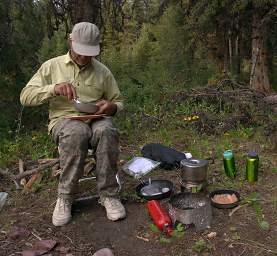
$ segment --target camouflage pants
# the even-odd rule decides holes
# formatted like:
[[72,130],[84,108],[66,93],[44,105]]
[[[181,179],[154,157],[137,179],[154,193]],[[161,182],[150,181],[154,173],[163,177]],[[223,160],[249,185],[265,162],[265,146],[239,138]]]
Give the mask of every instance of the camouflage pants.
[[93,121],[89,124],[78,120],[63,119],[54,126],[51,132],[54,141],[59,146],[60,162],[60,166],[62,170],[60,177],[58,188],[58,196],[64,198],[72,199],[78,187],[78,179],[82,176],[89,146],[91,146],[96,160],[96,175],[98,192],[100,196],[117,196],[118,190],[118,185],[116,181],[117,163],[119,152],[119,137],[116,128],[113,126],[111,117],[105,117],[105,118]]

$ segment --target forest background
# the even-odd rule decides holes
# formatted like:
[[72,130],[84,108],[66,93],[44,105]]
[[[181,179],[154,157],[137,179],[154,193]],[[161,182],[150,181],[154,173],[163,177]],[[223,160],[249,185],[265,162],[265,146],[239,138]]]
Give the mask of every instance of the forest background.
[[[231,109],[218,110],[203,101],[200,105],[190,101],[175,105],[173,100],[175,95],[193,88],[207,86],[216,87],[221,80],[228,79],[265,93],[277,90],[277,14],[276,0],[162,0],[121,0],[117,1],[103,0],[92,1],[88,0],[0,0],[0,165],[5,166],[17,161],[18,157],[26,156],[34,158],[51,156],[55,149],[47,135],[46,126],[48,117],[47,106],[32,108],[22,108],[19,101],[19,95],[21,90],[43,62],[53,57],[67,53],[68,48],[67,39],[73,24],[82,21],[89,21],[97,24],[102,31],[101,54],[98,58],[111,69],[125,98],[126,110],[116,120],[122,134],[131,141],[143,134],[143,129],[148,129],[143,123],[143,118],[152,117],[157,119],[167,116],[175,120],[179,114],[190,115],[203,111],[209,111],[215,114],[228,114]],[[160,126],[150,128],[157,129],[165,144],[171,144],[164,121]]]

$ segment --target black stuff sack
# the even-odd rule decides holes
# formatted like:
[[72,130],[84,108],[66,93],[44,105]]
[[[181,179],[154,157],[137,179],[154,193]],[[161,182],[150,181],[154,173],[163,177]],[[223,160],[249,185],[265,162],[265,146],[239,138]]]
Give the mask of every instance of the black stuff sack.
[[150,144],[146,144],[141,150],[142,156],[153,160],[161,162],[161,167],[165,169],[172,169],[176,167],[179,167],[181,160],[186,159],[186,157],[185,153],[180,152],[176,150],[158,143],[152,143]]

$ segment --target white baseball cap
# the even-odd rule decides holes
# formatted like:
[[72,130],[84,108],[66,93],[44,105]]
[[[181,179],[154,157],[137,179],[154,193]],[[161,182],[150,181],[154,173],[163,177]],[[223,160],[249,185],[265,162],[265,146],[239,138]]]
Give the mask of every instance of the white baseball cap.
[[100,33],[98,27],[94,24],[87,22],[82,22],[74,25],[70,38],[71,38],[73,51],[80,55],[87,56],[95,56],[99,55],[100,51],[100,45],[99,47],[100,37]]

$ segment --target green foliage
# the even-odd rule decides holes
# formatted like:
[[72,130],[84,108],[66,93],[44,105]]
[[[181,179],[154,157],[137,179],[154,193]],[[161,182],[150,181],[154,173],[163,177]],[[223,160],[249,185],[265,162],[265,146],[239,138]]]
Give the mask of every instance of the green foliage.
[[30,134],[26,134],[19,137],[15,140],[11,140],[5,139],[1,140],[0,147],[0,165],[1,167],[9,165],[13,163],[18,163],[18,158],[36,160],[43,157],[53,157],[56,151],[55,146],[46,132],[31,132]]
[[175,237],[179,238],[184,236],[185,232],[185,229],[182,223],[178,223],[174,229],[172,233],[172,236]]
[[137,42],[134,46],[132,53],[134,60],[134,62],[138,65],[136,66],[142,70],[143,70],[147,68],[148,64],[151,60],[152,52],[154,48],[154,44],[153,39],[154,41],[153,34],[151,37],[151,28],[148,24],[144,24],[142,29],[141,32],[140,36]]
[[[43,35],[43,23],[41,17],[41,10],[35,1],[29,0],[25,0],[23,1],[3,1],[0,3],[1,30],[4,34],[0,36],[0,88],[1,92],[0,97],[0,105],[1,109],[0,118],[0,137],[8,136],[8,132],[15,128],[13,121],[17,119],[17,115],[20,111],[19,96],[21,88],[25,85],[26,81],[30,78],[34,67],[38,64],[37,56],[37,52],[40,46]],[[1,11],[5,11],[5,15],[1,15]],[[4,43],[2,40],[4,37]]]
[[149,226],[152,232],[156,233],[160,233],[161,232],[155,224],[151,223]]
[[245,197],[245,202],[249,203],[253,208],[255,211],[256,216],[260,227],[262,230],[269,230],[270,225],[269,224],[265,219],[263,212],[263,209],[260,201],[260,197],[259,193],[255,192],[252,192],[246,199]]
[[67,36],[63,28],[58,31],[55,32],[53,36],[49,40],[48,36],[45,36],[42,42],[42,45],[39,51],[39,59],[40,63],[42,63],[49,59],[56,57],[60,55],[64,55],[68,50],[69,46],[68,45]]
[[275,167],[276,168],[272,168],[272,172],[275,173],[277,173],[277,168]]
[[192,248],[193,250],[194,251],[198,253],[200,253],[206,250],[211,250],[211,246],[203,239],[201,238],[197,241],[196,241]]
[[[207,84],[216,85],[219,80],[227,76],[234,76],[229,62],[227,73],[222,74],[224,63],[229,61],[229,38],[232,46],[235,46],[235,39],[239,36],[241,71],[240,77],[248,81],[251,70],[250,54],[251,50],[251,31],[252,3],[265,11],[272,5],[274,1],[262,1],[259,7],[257,1],[181,1],[183,4],[170,3],[161,10],[159,1],[141,2],[133,6],[133,2],[127,1],[122,7],[126,15],[122,30],[113,30],[114,13],[110,9],[103,11],[103,20],[105,24],[102,28],[103,34],[102,53],[98,58],[109,67],[113,73],[125,98],[126,112],[115,119],[123,135],[128,139],[139,135],[162,141],[167,145],[171,145],[173,140],[171,130],[179,127],[181,131],[177,132],[173,135],[184,141],[183,129],[189,131],[191,135],[198,136],[193,122],[184,122],[184,116],[209,115],[223,118],[234,111],[235,106],[225,104],[222,109],[208,102],[189,100],[176,104],[172,100],[172,95],[190,88]],[[32,158],[37,158],[36,153],[31,150],[47,154],[52,151],[49,144],[46,149],[37,149],[32,143],[28,142],[28,135],[24,135],[15,142],[12,138],[18,128],[20,107],[19,100],[20,91],[40,64],[45,60],[65,53],[68,49],[65,25],[60,24],[59,28],[49,39],[48,26],[45,16],[47,6],[45,1],[23,1],[1,1],[0,6],[0,29],[6,36],[0,36],[0,90],[0,106],[2,110],[0,116],[1,164],[15,161],[17,157],[22,157],[26,154]],[[22,124],[26,130],[40,129],[46,123],[47,115],[46,105],[42,108],[24,109]],[[273,22],[269,20],[268,27],[272,32],[268,38],[269,67],[270,79],[275,85],[276,77],[276,27]],[[224,148],[233,146],[228,137],[250,138],[255,132],[254,127],[241,127],[226,134],[226,139],[215,148],[216,156],[220,157]],[[203,154],[200,146],[192,143],[191,150],[196,155]],[[27,149],[21,148],[26,140]],[[240,25],[238,30],[235,23]]]
[[169,238],[165,236],[161,236],[159,240],[161,243],[170,243],[171,242],[170,238]]
[[259,225],[261,229],[266,231],[269,230],[270,226],[268,222],[264,220],[263,220],[259,222]]
[[240,240],[241,239],[240,235],[236,232],[232,234],[231,238],[234,240]]

